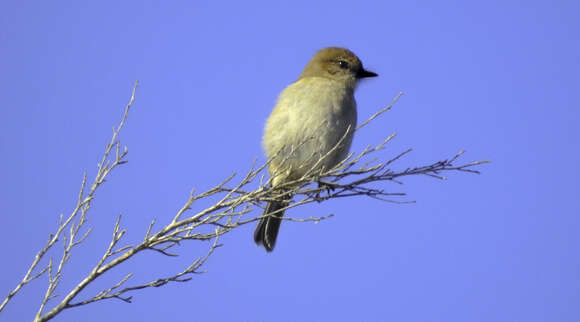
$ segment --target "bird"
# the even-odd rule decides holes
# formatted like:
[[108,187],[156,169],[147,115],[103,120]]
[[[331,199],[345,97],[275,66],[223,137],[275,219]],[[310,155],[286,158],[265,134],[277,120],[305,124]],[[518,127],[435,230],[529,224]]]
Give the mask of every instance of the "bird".
[[298,179],[308,173],[331,169],[341,162],[348,155],[353,138],[357,119],[357,110],[354,94],[360,79],[379,76],[365,69],[360,59],[349,49],[338,47],[327,47],[316,52],[304,68],[297,80],[286,87],[279,95],[276,103],[265,125],[262,146],[269,161],[268,168],[273,190],[283,185],[276,197],[269,200],[254,232],[254,241],[259,246],[263,246],[267,252],[271,252],[274,248],[284,212],[291,199],[288,183]]

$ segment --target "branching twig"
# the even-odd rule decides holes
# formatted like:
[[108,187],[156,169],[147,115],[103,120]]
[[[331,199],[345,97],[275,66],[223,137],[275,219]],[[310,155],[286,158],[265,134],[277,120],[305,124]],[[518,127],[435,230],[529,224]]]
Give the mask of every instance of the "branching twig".
[[[8,295],[0,307],[0,312],[9,300],[27,283],[47,273],[49,284],[34,321],[48,321],[64,310],[107,299],[117,299],[130,303],[132,299],[130,293],[144,288],[159,287],[174,282],[186,282],[195,274],[203,272],[201,268],[220,245],[217,240],[223,235],[240,226],[257,221],[263,217],[247,215],[267,201],[294,198],[282,211],[310,203],[345,197],[365,196],[388,202],[407,203],[412,201],[400,200],[406,193],[377,187],[379,182],[400,184],[403,176],[424,175],[445,180],[443,173],[452,171],[480,173],[474,168],[489,161],[484,161],[456,164],[463,151],[450,158],[423,166],[413,167],[400,171],[392,169],[392,165],[411,152],[410,148],[382,162],[376,162],[382,158],[374,156],[396,135],[391,135],[375,146],[369,146],[358,154],[352,153],[332,169],[310,169],[301,178],[278,185],[275,189],[271,188],[272,178],[264,181],[264,172],[271,160],[256,167],[255,162],[241,179],[233,185],[235,173],[228,177],[222,182],[207,191],[197,194],[192,190],[186,202],[164,227],[156,227],[156,220],[151,222],[143,238],[138,244],[119,246],[125,232],[121,227],[121,215],[115,222],[111,239],[101,258],[97,260],[92,270],[56,304],[47,312],[43,312],[50,300],[56,297],[55,292],[62,276],[62,269],[70,259],[72,250],[88,237],[92,230],[84,228],[87,212],[90,208],[95,192],[115,167],[126,162],[127,149],[120,150],[120,144],[117,137],[124,124],[135,97],[136,84],[120,123],[113,131],[112,139],[107,145],[93,183],[86,193],[86,174],[83,179],[76,207],[68,217],[61,216],[58,229],[49,239],[45,247],[39,252],[22,280]],[[83,289],[108,271],[119,266],[137,254],[149,250],[169,258],[179,255],[168,250],[190,240],[213,241],[208,251],[180,272],[144,283],[127,286],[133,275],[130,271],[117,283],[85,299],[78,299]],[[49,260],[45,267],[34,273],[44,255],[60,238],[64,241],[63,253],[58,261]],[[380,110],[358,126],[358,130],[392,107],[403,93],[399,93],[390,105]],[[298,218],[284,217],[284,220],[300,222],[317,222],[334,216],[328,215],[319,217]],[[196,201],[208,198],[216,201],[208,207],[195,210]],[[111,151],[115,151],[115,156],[111,157]]]

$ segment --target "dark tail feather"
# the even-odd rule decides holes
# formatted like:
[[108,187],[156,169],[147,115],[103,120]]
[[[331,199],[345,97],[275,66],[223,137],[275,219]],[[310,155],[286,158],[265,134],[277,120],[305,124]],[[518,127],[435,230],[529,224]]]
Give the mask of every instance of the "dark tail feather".
[[[283,213],[285,212],[279,210],[286,207],[288,204],[287,202],[271,201],[267,205],[264,211],[264,217],[260,219],[260,220],[254,232],[254,240],[256,244],[264,246],[267,252],[271,252],[274,248],[280,225],[282,221]],[[272,213],[278,211],[279,212],[273,214]],[[271,216],[265,216],[271,214]]]

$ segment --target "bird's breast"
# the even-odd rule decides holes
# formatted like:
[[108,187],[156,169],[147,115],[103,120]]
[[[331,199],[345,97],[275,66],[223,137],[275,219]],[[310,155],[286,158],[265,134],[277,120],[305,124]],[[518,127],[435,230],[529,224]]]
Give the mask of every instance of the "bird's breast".
[[340,82],[318,77],[310,77],[301,79],[287,87],[280,95],[276,105],[266,124],[263,143],[266,154],[269,158],[275,155],[286,158],[286,163],[295,168],[299,166],[307,166],[331,150],[340,142],[340,147],[322,163],[328,169],[340,161],[348,152],[357,119],[355,102],[352,89]]

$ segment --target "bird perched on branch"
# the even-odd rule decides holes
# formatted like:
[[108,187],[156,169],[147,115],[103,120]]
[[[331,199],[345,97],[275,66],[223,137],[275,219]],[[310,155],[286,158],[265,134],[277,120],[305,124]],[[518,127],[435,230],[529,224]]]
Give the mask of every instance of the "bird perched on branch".
[[262,144],[266,155],[270,162],[268,170],[271,177],[273,190],[279,192],[268,203],[254,233],[254,239],[257,244],[263,246],[269,253],[274,248],[284,211],[291,199],[289,182],[296,180],[309,173],[314,173],[323,169],[329,170],[339,163],[348,155],[357,120],[357,114],[354,93],[358,83],[362,78],[379,76],[364,69],[361,60],[352,52],[346,48],[330,47],[318,51],[310,60],[296,81],[282,91],[274,108],[266,123]]

